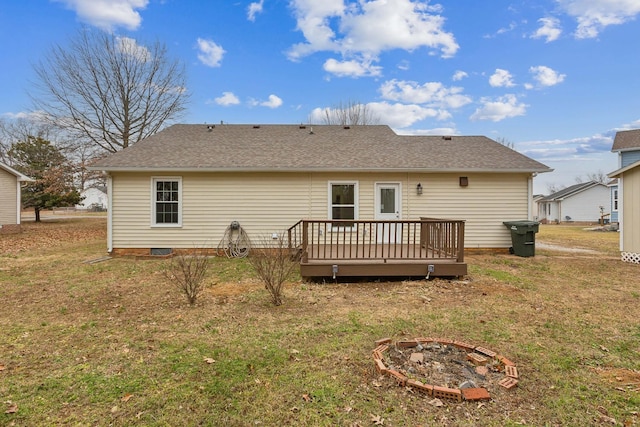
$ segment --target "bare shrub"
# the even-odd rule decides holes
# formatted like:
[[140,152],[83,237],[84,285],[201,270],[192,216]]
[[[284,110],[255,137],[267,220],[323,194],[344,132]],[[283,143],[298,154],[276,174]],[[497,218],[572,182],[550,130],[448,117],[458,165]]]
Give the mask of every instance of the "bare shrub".
[[286,233],[279,233],[276,238],[263,238],[258,249],[252,249],[248,259],[258,276],[264,284],[271,297],[272,303],[277,306],[282,305],[283,301],[283,290],[285,281],[288,280],[298,264],[290,249],[285,238]]
[[203,282],[209,267],[209,258],[203,250],[196,250],[191,253],[179,253],[172,258],[170,263],[163,272],[166,278],[177,286],[180,291],[186,296],[189,304],[194,305],[204,288]]

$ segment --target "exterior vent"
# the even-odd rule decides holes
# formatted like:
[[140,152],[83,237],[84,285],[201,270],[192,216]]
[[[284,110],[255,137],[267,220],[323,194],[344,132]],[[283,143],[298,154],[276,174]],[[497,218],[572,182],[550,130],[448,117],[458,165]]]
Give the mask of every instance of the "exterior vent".
[[350,129],[350,126],[344,126],[343,128],[347,130]]
[[442,139],[445,140],[452,140],[452,137],[450,136],[443,136]]
[[299,129],[306,129],[306,126],[305,125],[301,125],[300,124]]
[[255,129],[259,129],[260,127],[260,125],[254,125],[253,128]]
[[150,255],[155,256],[167,256],[172,254],[173,252],[174,251],[170,248],[151,248],[150,251]]

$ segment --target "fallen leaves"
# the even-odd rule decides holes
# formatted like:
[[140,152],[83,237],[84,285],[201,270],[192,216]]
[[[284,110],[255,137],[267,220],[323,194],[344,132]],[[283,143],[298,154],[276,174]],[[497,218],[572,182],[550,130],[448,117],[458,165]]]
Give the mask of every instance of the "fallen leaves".
[[371,414],[371,420],[374,424],[375,425],[384,425],[384,418],[378,415],[375,415]]
[[204,357],[203,359],[205,363],[209,364],[213,364],[217,361],[215,359],[208,357]]
[[9,405],[8,406],[4,413],[7,414],[13,414],[18,412],[18,405],[14,402],[10,401],[6,401],[5,404]]

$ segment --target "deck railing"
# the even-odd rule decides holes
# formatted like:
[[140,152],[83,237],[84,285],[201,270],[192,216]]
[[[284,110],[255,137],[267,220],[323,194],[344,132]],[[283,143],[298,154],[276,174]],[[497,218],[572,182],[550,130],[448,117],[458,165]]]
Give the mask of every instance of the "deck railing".
[[464,262],[464,221],[429,218],[419,220],[389,220],[385,221],[369,220],[302,220],[288,229],[289,248],[299,251],[302,262],[313,260],[328,260],[332,259],[351,260],[363,259],[372,260],[406,260],[449,259],[458,262]]

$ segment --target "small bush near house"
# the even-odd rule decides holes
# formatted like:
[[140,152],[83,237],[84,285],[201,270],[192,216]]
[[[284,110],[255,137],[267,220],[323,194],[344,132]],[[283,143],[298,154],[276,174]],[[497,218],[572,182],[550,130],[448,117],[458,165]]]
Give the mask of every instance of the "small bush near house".
[[191,253],[180,253],[173,257],[169,265],[163,272],[166,278],[177,286],[181,292],[185,295],[190,305],[195,305],[199,295],[201,294],[204,288],[204,281],[209,265],[209,257],[201,250],[198,249]]
[[298,264],[292,254],[284,238],[285,233],[274,234],[274,238],[266,238],[261,239],[260,249],[254,249],[250,254],[248,259],[260,279],[271,296],[272,303],[277,306],[282,305],[283,301],[283,289],[285,281],[290,278],[294,270],[297,268]]

